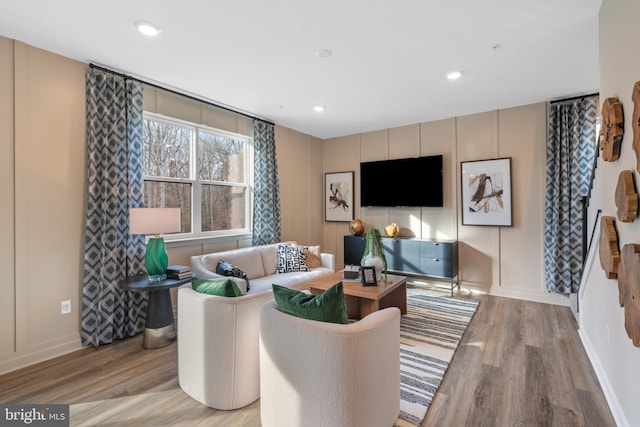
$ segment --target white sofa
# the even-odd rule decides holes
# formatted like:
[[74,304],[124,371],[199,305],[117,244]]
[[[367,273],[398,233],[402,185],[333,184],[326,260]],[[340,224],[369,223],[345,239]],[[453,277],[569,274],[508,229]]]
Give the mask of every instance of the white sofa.
[[[334,272],[334,256],[330,254],[321,254],[322,267],[315,268],[308,272],[276,273],[277,255],[277,245],[274,244],[233,250],[191,257],[192,272],[199,278],[222,278],[214,272],[218,261],[225,260],[246,272],[250,283],[250,290],[247,294],[233,298],[208,295],[194,291],[190,284],[178,288],[177,306],[178,376],[180,387],[191,397],[203,404],[217,409],[230,410],[248,405],[259,397],[259,318],[261,305],[272,297],[271,287],[273,283],[298,289],[306,289],[306,281]],[[246,291],[246,283],[243,279],[224,277],[235,280],[243,292]]]
[[[246,273],[250,283],[249,295],[271,290],[274,283],[279,285],[302,290],[306,288],[305,283],[312,279],[335,272],[335,258],[333,254],[321,253],[321,267],[315,268],[308,272],[298,272],[276,273],[277,263],[277,244],[272,244],[225,251],[191,257],[191,268],[196,277],[207,279],[231,278],[237,283],[243,293],[246,294],[246,280],[233,277],[227,277],[216,274],[216,268],[219,261],[224,260],[238,267]],[[281,244],[290,245],[296,242],[282,242]]]
[[388,427],[394,425],[400,411],[400,362],[399,341],[400,309],[392,307],[375,312],[357,322],[346,325],[302,319],[279,311],[275,302],[271,300],[264,303],[261,309],[260,328],[260,400],[261,422],[263,427],[336,427],[340,426],[361,427]]

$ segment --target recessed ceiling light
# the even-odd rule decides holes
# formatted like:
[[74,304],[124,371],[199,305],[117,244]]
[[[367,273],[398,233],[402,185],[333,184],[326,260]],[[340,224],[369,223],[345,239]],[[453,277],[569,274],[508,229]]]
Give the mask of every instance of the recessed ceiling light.
[[316,52],[316,56],[323,58],[326,58],[331,56],[332,55],[332,51],[328,49],[321,49]]
[[447,78],[450,80],[455,80],[461,77],[462,73],[461,71],[453,71],[447,74]]
[[325,108],[322,106],[316,106],[312,109],[316,112],[321,112],[325,111]]
[[148,21],[137,21],[136,20],[135,25],[139,32],[140,32],[145,35],[150,36],[155,36],[159,34],[160,30],[158,26]]

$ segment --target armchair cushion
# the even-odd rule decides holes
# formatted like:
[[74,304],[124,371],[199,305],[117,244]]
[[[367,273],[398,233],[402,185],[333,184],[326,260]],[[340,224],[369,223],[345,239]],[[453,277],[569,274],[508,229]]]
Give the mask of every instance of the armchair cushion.
[[230,297],[237,297],[243,294],[237,284],[232,279],[216,280],[208,280],[196,278],[192,278],[192,286],[195,291],[211,295]]
[[333,323],[348,324],[347,312],[343,290],[343,284],[340,282],[318,295],[313,295],[293,289],[273,284],[273,294],[279,310],[288,314],[307,319]]

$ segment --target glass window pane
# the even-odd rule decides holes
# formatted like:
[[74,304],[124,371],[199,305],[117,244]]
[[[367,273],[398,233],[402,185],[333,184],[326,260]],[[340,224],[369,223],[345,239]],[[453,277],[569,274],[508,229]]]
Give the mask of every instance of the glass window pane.
[[155,120],[145,119],[144,124],[145,128],[143,133],[144,153],[144,168],[143,175],[157,177],[190,178],[189,168],[190,150],[191,128],[187,127]]
[[246,187],[213,185],[202,185],[202,193],[201,197],[202,209],[202,231],[211,231],[237,229],[242,229],[246,227],[245,218],[245,199]]
[[176,183],[170,182],[148,181],[144,180],[144,207],[151,208],[181,208],[181,233],[189,233],[192,231],[191,218],[191,184],[187,183]]
[[209,181],[244,183],[244,165],[245,141],[223,136],[200,130],[198,135],[199,165],[199,179]]

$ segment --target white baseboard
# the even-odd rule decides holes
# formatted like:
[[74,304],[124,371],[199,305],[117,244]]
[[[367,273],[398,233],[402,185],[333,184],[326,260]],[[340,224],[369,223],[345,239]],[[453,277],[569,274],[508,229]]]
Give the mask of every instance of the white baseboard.
[[540,292],[515,288],[499,287],[491,287],[489,294],[491,295],[525,300],[535,302],[551,304],[569,307],[570,305],[570,299],[567,295],[540,291]]
[[612,414],[617,426],[622,427],[630,427],[630,425],[624,414],[608,379],[597,355],[587,336],[583,333],[583,329],[579,327],[578,332],[584,348],[598,379]]
[[496,286],[490,287],[484,287],[466,283],[461,283],[461,290],[465,291],[482,293],[496,296],[517,299],[563,306],[570,307],[570,298],[563,294],[558,294],[540,291],[523,290],[523,289]]
[[55,358],[82,349],[80,337],[73,335],[52,346],[44,348],[33,348],[22,352],[18,352],[7,354],[3,354],[0,363],[0,375],[4,374]]

